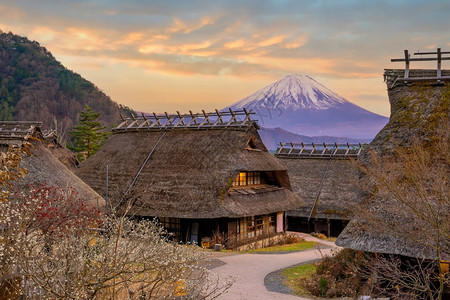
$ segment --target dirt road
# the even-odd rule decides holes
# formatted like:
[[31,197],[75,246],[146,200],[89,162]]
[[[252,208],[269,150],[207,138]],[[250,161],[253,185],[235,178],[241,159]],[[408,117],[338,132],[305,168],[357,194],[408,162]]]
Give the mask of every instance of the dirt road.
[[[318,250],[316,249],[285,254],[239,254],[226,256],[218,258],[226,264],[213,269],[213,272],[219,274],[220,277],[224,278],[228,276],[234,276],[236,281],[227,294],[219,298],[223,300],[230,299],[234,300],[243,299],[251,300],[252,299],[262,300],[269,299],[297,299],[306,299],[295,296],[268,291],[264,284],[264,279],[266,275],[274,271],[305,262],[321,258],[325,254],[330,254],[331,248]],[[328,246],[333,246],[333,243],[327,242]],[[316,240],[313,238],[307,238],[310,240]]]

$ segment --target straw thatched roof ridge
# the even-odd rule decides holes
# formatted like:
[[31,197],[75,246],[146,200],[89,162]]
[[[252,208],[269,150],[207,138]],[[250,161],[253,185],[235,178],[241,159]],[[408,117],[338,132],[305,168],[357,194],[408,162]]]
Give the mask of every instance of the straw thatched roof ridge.
[[[371,153],[378,154],[381,163],[394,159],[397,151],[401,149],[407,149],[412,145],[418,144],[428,151],[441,139],[448,139],[448,125],[450,90],[450,81],[440,82],[432,80],[409,83],[397,83],[393,86],[393,78],[387,78],[388,92],[391,109],[390,121],[377,135],[366,150],[362,153],[359,159],[362,163],[370,168],[373,163]],[[354,217],[337,239],[336,244],[343,247],[359,250],[392,254],[431,259],[437,259],[433,247],[427,246],[427,240],[418,243],[398,234],[373,228],[367,224],[368,217],[360,216]],[[374,214],[388,224],[396,224],[393,222],[415,225],[414,216],[394,215],[387,213],[380,204],[384,199],[368,197],[362,201],[362,209],[366,209],[369,214]],[[443,251],[441,259],[450,260],[448,241],[442,241]],[[419,74],[424,70],[411,70],[410,74]],[[441,209],[444,213],[449,211],[448,206]],[[449,70],[443,70],[443,75],[450,74]],[[435,242],[430,240],[429,245]],[[444,164],[449,162],[439,161]],[[448,218],[442,221],[448,222]]]
[[[144,216],[195,218],[239,217],[286,210],[297,207],[302,202],[290,189],[290,183],[286,167],[268,152],[257,132],[255,125],[236,128],[231,127],[209,130],[198,130],[194,128],[188,128],[172,130],[139,130],[116,132],[110,137],[99,151],[81,164],[77,174],[96,191],[101,194],[105,194],[106,165],[108,168],[108,196],[113,206],[118,204],[154,146],[154,151],[143,168],[130,193],[135,201],[135,214]],[[232,183],[240,171],[273,171],[277,181],[284,189],[250,195],[227,195]]]

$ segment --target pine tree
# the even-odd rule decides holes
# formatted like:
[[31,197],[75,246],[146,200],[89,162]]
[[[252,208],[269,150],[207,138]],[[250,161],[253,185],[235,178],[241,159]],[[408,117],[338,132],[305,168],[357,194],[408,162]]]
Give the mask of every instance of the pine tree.
[[69,132],[72,136],[72,139],[75,145],[69,145],[68,148],[77,153],[77,158],[81,161],[87,158],[96,153],[106,140],[109,134],[109,133],[101,131],[106,128],[97,120],[101,113],[96,112],[86,105],[84,110],[80,114],[80,118],[79,125],[75,126],[73,131]]

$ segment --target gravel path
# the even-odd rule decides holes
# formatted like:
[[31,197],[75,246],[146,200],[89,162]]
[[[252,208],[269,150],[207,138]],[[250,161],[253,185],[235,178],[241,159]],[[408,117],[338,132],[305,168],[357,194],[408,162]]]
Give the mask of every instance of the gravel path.
[[243,299],[256,299],[260,300],[269,299],[294,299],[298,300],[303,298],[288,294],[279,293],[266,289],[265,282],[266,275],[275,271],[292,266],[321,258],[323,254],[329,254],[332,248],[323,249],[323,246],[320,250],[316,249],[297,252],[284,254],[269,254],[265,255],[259,254],[239,254],[221,257],[217,258],[226,264],[216,267],[213,271],[219,275],[219,277],[224,279],[229,276],[234,277],[236,281],[227,293],[218,299],[230,299],[234,300]]

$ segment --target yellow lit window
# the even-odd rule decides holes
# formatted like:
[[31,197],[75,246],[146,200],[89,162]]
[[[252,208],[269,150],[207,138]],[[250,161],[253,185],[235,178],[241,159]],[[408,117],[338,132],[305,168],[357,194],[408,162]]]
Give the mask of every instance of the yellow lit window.
[[261,182],[261,173],[259,172],[240,172],[233,183],[233,186],[244,186],[260,184]]

